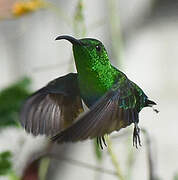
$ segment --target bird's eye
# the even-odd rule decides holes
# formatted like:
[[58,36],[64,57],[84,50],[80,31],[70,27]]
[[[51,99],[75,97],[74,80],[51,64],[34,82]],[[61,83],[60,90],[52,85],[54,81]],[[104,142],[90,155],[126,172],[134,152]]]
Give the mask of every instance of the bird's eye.
[[101,47],[100,45],[96,45],[96,49],[99,53],[100,52],[102,48]]

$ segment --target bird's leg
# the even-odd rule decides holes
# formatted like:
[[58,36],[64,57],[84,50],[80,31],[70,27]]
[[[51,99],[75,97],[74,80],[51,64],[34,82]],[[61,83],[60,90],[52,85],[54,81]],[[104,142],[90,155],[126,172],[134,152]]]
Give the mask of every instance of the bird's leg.
[[107,147],[106,140],[105,142],[105,138],[106,137],[102,136],[102,140],[105,146],[106,147]]
[[140,128],[138,127],[138,123],[135,123],[134,125],[133,138],[133,147],[134,145],[137,149],[138,148],[137,144],[139,143],[140,147],[141,145],[140,134]]
[[100,137],[97,137],[97,143],[100,148],[103,149],[103,143],[107,148],[106,142],[104,136]]

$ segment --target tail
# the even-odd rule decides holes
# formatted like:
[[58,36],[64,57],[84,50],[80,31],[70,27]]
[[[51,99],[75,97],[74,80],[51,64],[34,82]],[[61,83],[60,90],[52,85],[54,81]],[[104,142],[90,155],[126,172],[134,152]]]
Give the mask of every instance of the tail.
[[148,99],[147,98],[146,106],[148,107],[152,107],[153,109],[153,112],[154,110],[157,114],[159,111],[157,109],[153,108],[153,106],[158,104],[155,103],[155,102]]

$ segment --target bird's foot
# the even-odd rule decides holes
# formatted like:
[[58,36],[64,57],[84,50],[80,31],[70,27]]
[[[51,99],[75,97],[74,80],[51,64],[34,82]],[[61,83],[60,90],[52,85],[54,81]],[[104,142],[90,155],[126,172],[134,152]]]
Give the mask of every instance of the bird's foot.
[[141,145],[140,132],[140,128],[138,127],[138,123],[135,123],[133,135],[133,146],[135,146],[138,150],[138,145],[137,147],[138,143],[140,147]]
[[100,137],[97,137],[97,143],[100,148],[103,149],[103,143],[106,148],[107,146],[104,136]]

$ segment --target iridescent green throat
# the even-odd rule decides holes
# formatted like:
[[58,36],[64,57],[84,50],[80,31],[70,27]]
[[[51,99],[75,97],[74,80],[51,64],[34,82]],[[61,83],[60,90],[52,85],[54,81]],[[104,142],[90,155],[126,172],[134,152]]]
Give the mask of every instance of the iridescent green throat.
[[119,71],[112,66],[110,62],[106,51],[104,47],[105,46],[101,46],[102,49],[98,53],[96,50],[96,46],[98,42],[92,41],[92,46],[90,41],[90,46],[73,46],[73,50],[74,54],[75,62],[78,74],[79,85],[81,93],[81,94],[91,96],[101,96],[105,93],[111,88],[119,74]]

